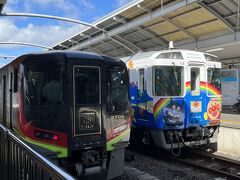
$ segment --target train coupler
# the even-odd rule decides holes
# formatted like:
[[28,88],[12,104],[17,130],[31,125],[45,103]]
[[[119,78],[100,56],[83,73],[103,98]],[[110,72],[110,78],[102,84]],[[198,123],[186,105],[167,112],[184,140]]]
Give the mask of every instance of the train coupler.
[[103,158],[98,151],[90,150],[88,151],[83,152],[82,157],[82,161],[78,163],[76,163],[75,168],[76,166],[76,171],[78,176],[93,174],[97,174],[102,172],[100,171],[103,171],[107,169],[107,159]]

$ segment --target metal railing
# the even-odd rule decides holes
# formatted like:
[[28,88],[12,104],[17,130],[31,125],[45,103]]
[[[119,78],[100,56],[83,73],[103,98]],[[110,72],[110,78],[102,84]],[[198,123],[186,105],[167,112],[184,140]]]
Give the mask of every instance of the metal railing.
[[6,180],[45,180],[49,179],[50,180],[61,179],[74,180],[74,177],[73,177],[67,173],[62,169],[34,150],[23,142],[6,128],[0,124],[0,173],[1,179]]

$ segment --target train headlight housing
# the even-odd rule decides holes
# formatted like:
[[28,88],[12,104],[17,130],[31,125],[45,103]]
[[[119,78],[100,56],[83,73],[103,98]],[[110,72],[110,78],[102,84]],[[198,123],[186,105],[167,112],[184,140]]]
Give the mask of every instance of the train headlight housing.
[[55,141],[59,140],[59,137],[55,134],[54,134],[47,132],[36,130],[38,131],[34,131],[35,136],[38,138],[50,140],[55,140]]
[[127,130],[127,124],[122,124],[124,125],[121,125],[113,129],[113,134],[115,134],[125,130],[126,128]]

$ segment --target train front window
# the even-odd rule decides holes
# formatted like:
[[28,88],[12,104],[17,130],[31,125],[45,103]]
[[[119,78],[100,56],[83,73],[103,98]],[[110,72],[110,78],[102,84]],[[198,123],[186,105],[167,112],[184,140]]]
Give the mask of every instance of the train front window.
[[191,94],[194,96],[198,96],[200,93],[200,68],[196,67],[192,67],[191,70],[190,74],[191,82],[190,80],[191,84]]
[[75,96],[75,101],[77,105],[90,104],[100,104],[100,85],[99,83],[100,71],[99,67],[84,67],[76,66],[75,68],[74,66],[74,71],[75,83],[74,81],[75,86],[74,93],[76,97]]
[[177,66],[157,66],[153,67],[153,82],[154,80],[153,87],[153,92],[154,96],[182,96],[183,94],[183,79],[184,81],[183,74],[183,67]]
[[126,69],[121,67],[109,67],[108,72],[108,96],[107,100],[108,108],[108,112],[112,113],[117,112],[125,112],[129,110],[129,106],[128,101],[129,101],[128,96],[128,82],[127,73],[128,73]]
[[208,68],[208,83],[209,83],[214,86],[219,90],[221,89],[220,76],[220,69],[214,68]]
[[61,61],[54,60],[50,61],[46,61],[42,60],[43,61],[33,62],[26,66],[25,77],[26,82],[24,83],[25,97],[25,105],[38,106],[51,105],[64,103],[63,102],[63,62]]
[[38,60],[34,59],[29,59],[29,61],[26,61],[24,65],[24,79],[23,94],[25,106],[24,107],[25,115],[28,122],[37,127],[50,130],[66,132],[66,127],[64,123],[66,116],[66,109],[63,96],[64,96],[63,89],[64,66],[64,62],[62,60],[42,59]]

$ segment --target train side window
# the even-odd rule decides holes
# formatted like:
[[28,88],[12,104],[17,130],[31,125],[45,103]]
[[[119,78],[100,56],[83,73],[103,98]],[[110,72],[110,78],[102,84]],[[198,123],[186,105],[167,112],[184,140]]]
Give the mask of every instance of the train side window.
[[208,68],[207,72],[208,74],[208,83],[215,87],[216,88],[220,91],[221,91],[221,85],[220,81],[221,75],[220,69],[214,68]]
[[14,93],[18,91],[18,87],[17,89],[18,83],[18,69],[16,68],[14,68],[14,78],[13,91]]
[[198,68],[191,68],[191,94],[194,96],[196,96],[200,94],[200,69]]
[[204,54],[205,57],[207,61],[210,61],[219,62],[219,61],[218,57],[206,54]]
[[182,52],[169,52],[165,53],[161,53],[157,58],[158,59],[183,59],[183,57],[181,53]]
[[139,69],[139,89],[140,91],[144,91],[145,90],[144,85],[145,87],[144,82],[144,69]]

